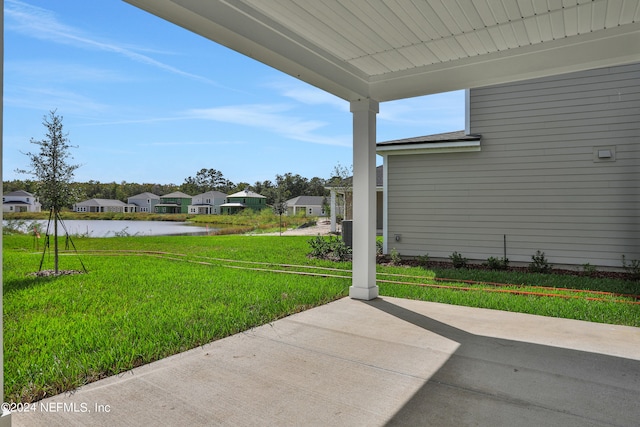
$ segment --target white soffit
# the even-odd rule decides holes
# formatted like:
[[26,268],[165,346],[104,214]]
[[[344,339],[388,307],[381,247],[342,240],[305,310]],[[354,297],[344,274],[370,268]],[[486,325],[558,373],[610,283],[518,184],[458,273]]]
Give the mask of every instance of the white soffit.
[[345,99],[372,98],[380,102],[447,91],[470,88],[581,70],[640,61],[640,0],[281,0],[124,0],[156,15]]

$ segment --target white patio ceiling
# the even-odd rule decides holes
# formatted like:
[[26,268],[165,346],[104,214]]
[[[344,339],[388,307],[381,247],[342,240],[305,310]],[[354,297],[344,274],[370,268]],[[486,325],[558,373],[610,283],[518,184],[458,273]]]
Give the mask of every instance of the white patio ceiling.
[[385,101],[600,67],[640,61],[640,0],[282,0],[124,0],[158,16],[300,79],[349,101],[365,98]]

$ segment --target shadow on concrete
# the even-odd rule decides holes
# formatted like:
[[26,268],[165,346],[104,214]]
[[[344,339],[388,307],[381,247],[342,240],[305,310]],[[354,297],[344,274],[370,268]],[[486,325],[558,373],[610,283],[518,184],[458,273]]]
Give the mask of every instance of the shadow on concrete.
[[640,422],[640,361],[552,346],[475,335],[381,299],[364,303],[407,322],[461,344],[445,364],[391,418],[388,425],[427,426],[582,426],[592,425],[637,426]]

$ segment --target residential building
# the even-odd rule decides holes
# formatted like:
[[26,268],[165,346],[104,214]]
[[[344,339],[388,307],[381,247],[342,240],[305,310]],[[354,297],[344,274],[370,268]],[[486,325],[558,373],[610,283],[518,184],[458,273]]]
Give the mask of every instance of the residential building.
[[190,214],[222,214],[221,206],[227,201],[227,194],[217,191],[211,191],[193,196],[191,204],[187,207]]
[[94,198],[77,203],[73,205],[73,212],[105,213],[109,212],[116,213],[127,213],[136,212],[137,205],[125,203],[119,200],[107,199],[100,199]]
[[325,207],[325,197],[321,196],[300,196],[293,198],[286,201],[287,211],[287,215],[296,215],[302,213],[306,216],[326,216]]
[[468,92],[466,130],[455,133],[379,143],[376,151],[384,157],[385,212],[384,237],[387,253],[392,246],[403,255],[429,255],[433,258],[447,258],[455,251],[471,260],[506,257],[509,261],[528,263],[539,249],[553,265],[621,267],[621,257],[640,259],[640,228],[638,224],[638,206],[640,159],[640,63],[591,70],[473,89]]
[[155,206],[160,203],[160,196],[149,192],[145,192],[129,197],[128,199],[128,203],[136,206],[136,212],[141,212],[150,213],[155,211]]
[[37,198],[31,193],[21,190],[16,190],[3,195],[3,212],[41,212],[41,205]]
[[225,214],[233,214],[241,211],[245,209],[249,209],[257,211],[267,208],[266,201],[266,197],[249,190],[244,190],[227,196],[227,202],[221,205],[222,213]]
[[189,195],[182,192],[176,191],[160,197],[160,203],[156,204],[154,208],[156,213],[173,213],[171,214],[180,213],[188,214],[188,208],[192,201],[192,196]]

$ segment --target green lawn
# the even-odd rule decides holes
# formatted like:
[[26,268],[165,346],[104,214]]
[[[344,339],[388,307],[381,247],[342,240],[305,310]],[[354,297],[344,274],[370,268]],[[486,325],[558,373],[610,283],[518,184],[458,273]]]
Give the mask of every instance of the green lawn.
[[[42,253],[34,247],[33,236],[3,236],[4,348],[5,395],[7,400],[27,402],[75,388],[84,384],[283,317],[346,296],[350,285],[350,264],[307,259],[309,237],[247,236],[226,236],[124,237],[103,239],[75,238],[73,243],[82,253],[64,252],[59,268],[82,270],[81,261],[89,269],[87,274],[52,277],[34,277],[27,274],[37,270]],[[482,291],[480,285],[468,290],[442,289],[406,284],[379,282],[380,294],[386,295],[627,325],[640,326],[640,305],[616,302],[612,298],[602,301],[525,296]],[[431,283],[433,278],[465,273],[461,272],[378,266],[379,279],[411,283]],[[580,280],[565,278],[565,282],[595,290],[621,291],[637,285],[611,280]],[[500,275],[504,283],[521,284],[531,279],[537,286],[551,280],[556,287],[559,279],[545,275],[520,277]],[[45,268],[51,268],[52,256],[45,255]],[[452,278],[451,286],[470,287],[456,282],[458,278]]]

